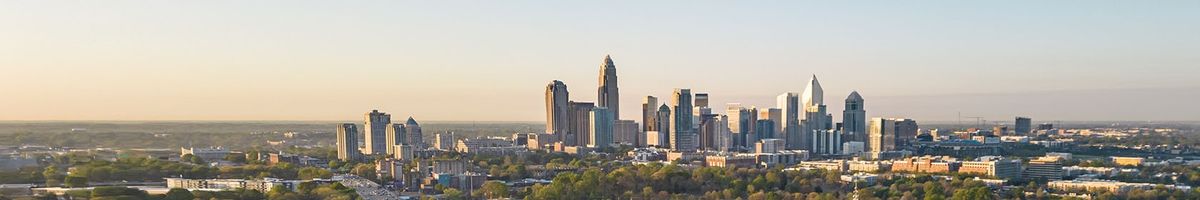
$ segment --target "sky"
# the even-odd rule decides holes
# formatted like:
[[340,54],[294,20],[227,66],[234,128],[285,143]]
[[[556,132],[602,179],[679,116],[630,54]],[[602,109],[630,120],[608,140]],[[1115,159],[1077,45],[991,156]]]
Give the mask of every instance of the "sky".
[[773,107],[775,96],[785,92],[801,92],[809,78],[815,74],[823,85],[830,112],[840,119],[843,99],[853,90],[862,93],[870,117],[904,117],[924,121],[955,121],[960,116],[1002,121],[1023,115],[1038,120],[1200,120],[1200,1],[869,1],[847,2],[795,1],[179,1],[93,1],[19,0],[0,2],[0,120],[359,120],[372,109],[425,121],[545,121],[544,88],[552,79],[566,82],[574,101],[595,101],[601,60],[611,54],[618,69],[622,119],[639,119],[641,99],[649,94],[666,100],[675,87],[709,93],[716,108],[734,102],[761,107]]

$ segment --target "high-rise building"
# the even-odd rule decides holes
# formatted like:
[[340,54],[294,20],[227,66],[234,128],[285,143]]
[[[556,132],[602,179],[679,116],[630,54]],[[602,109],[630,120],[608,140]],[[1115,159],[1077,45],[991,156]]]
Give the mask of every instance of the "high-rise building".
[[878,118],[872,118],[870,121],[868,131],[869,139],[867,143],[867,149],[871,152],[877,152],[890,151],[895,149],[896,134],[895,121],[890,119]]
[[1030,118],[1024,117],[1016,117],[1015,120],[1015,124],[1014,129],[1016,134],[1021,135],[1027,135],[1031,133],[1032,127],[1032,123]]
[[658,121],[657,114],[658,102],[656,97],[652,96],[646,96],[643,101],[642,108],[642,128],[641,128],[643,132],[648,131],[658,131],[657,122]]
[[364,130],[365,128],[364,139],[365,145],[362,153],[367,154],[372,154],[383,155],[389,153],[387,152],[388,147],[386,139],[388,124],[391,124],[390,115],[373,109],[371,112],[364,114]]
[[[778,138],[776,134],[777,129],[774,121],[767,119],[760,119],[755,123],[755,131],[759,138],[757,139],[774,139]],[[756,142],[757,141],[752,141],[748,143]]]
[[761,109],[758,118],[760,120],[767,120],[771,122],[773,129],[768,132],[764,130],[763,131],[755,130],[760,133],[762,138],[774,138],[779,139],[783,138],[782,133],[783,132],[781,122],[782,124],[783,118],[782,109],[776,108]]
[[810,146],[812,147],[811,153],[819,155],[829,155],[840,154],[842,149],[842,140],[841,136],[842,134],[835,130],[829,129],[824,130],[814,130],[811,135],[811,137],[813,142]]
[[728,126],[733,136],[733,145],[736,147],[748,147],[748,143],[753,145],[754,139],[749,139],[751,132],[756,128],[755,125],[756,121],[750,121],[757,116],[757,113],[752,113],[747,109],[743,107],[738,103],[729,103],[726,107],[726,115],[729,116]]
[[645,136],[642,136],[639,125],[636,121],[632,120],[615,120],[613,128],[613,142],[631,146],[634,147],[645,147]]
[[853,91],[845,100],[845,108],[843,112],[843,132],[846,136],[846,140],[851,141],[866,142],[867,138],[867,131],[866,112],[864,106],[864,101],[857,91]]
[[594,148],[608,148],[613,142],[613,129],[615,120],[613,120],[612,111],[605,107],[594,107],[589,114],[590,128],[587,146]]
[[453,132],[446,132],[444,133],[439,133],[435,134],[434,148],[438,150],[447,151],[456,151],[455,148],[456,142],[456,138]]
[[919,131],[919,127],[916,121],[911,119],[892,119],[895,123],[896,145],[903,147],[912,146],[915,142]]
[[714,133],[717,137],[715,138],[716,146],[716,151],[730,151],[736,146],[733,144],[734,140],[733,135],[730,130],[728,126],[728,121],[731,119],[726,115],[720,115],[713,117],[717,119],[713,123],[716,127]]
[[407,144],[415,149],[425,149],[426,147],[425,142],[424,144],[422,129],[415,119],[410,116],[406,121],[404,128],[407,135]]
[[1049,130],[1054,129],[1054,125],[1050,123],[1041,123],[1043,124],[1039,124],[1037,128],[1039,130]]
[[1053,181],[1058,180],[1062,180],[1063,172],[1063,167],[1061,163],[1059,163],[1059,158],[1055,157],[1042,157],[1030,160],[1027,167],[1024,170],[1023,176],[1028,180],[1036,179]]
[[671,109],[672,113],[671,117],[670,144],[672,150],[687,152],[688,151],[695,151],[698,145],[697,140],[698,140],[693,122],[692,106],[693,100],[690,89],[676,89],[673,94]]
[[813,137],[816,133],[834,128],[832,121],[832,116],[827,113],[826,106],[823,102],[823,90],[815,75],[810,80],[803,93],[801,101],[804,114],[803,113],[802,126],[804,127],[802,137],[799,141],[803,142],[801,149],[810,150],[815,150],[813,144],[817,143]]
[[698,107],[709,107],[709,94],[707,93],[696,93],[694,99],[695,105],[693,106]]
[[359,159],[360,155],[357,138],[358,136],[358,131],[356,125],[352,123],[345,123],[337,125],[336,132],[338,159],[345,161]]
[[558,136],[560,141],[569,128],[570,118],[568,113],[570,109],[569,94],[567,87],[562,81],[554,80],[546,87],[546,115],[547,119],[545,132],[548,134],[554,134]]
[[617,75],[615,66],[610,56],[606,55],[602,64],[599,79],[598,98],[597,102],[599,107],[605,107],[612,112],[614,120],[619,119],[619,109],[620,111],[619,102],[619,97]]
[[590,102],[580,102],[570,101],[570,110],[568,114],[569,121],[568,123],[569,127],[568,130],[561,141],[567,146],[584,146],[588,144],[590,139],[589,133],[591,129],[591,111],[596,107],[594,103]]
[[785,142],[785,148],[791,150],[800,149],[802,145],[801,137],[803,129],[800,124],[801,113],[798,93],[785,93],[777,96],[777,107],[781,109],[782,117],[782,121],[779,125],[781,130],[781,134]]
[[407,139],[408,135],[406,134],[404,124],[396,123],[390,123],[387,127],[386,134],[387,154],[396,154],[397,152],[395,148],[399,144],[408,144]]
[[664,134],[660,141],[664,141],[660,147],[668,147],[670,143],[665,141],[669,141],[669,137],[671,128],[671,114],[672,112],[669,106],[665,104],[661,104],[663,105],[659,106],[656,118],[656,131],[661,134]]
[[716,123],[720,122],[719,115],[711,114],[702,114],[699,120],[698,139],[699,137],[699,149],[706,150],[714,150],[720,147],[719,139],[723,136],[719,129],[720,126]]

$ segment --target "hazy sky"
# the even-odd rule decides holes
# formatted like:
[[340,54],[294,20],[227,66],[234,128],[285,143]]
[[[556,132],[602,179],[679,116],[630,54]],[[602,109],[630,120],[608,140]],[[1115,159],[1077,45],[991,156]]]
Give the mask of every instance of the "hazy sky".
[[825,88],[829,110],[840,117],[842,101],[851,90],[859,90],[867,101],[868,116],[908,117],[920,120],[954,120],[958,113],[1003,121],[1019,115],[1041,120],[1200,120],[1200,1],[875,1],[871,2],[719,1],[202,1],[0,1],[0,120],[359,120],[373,107],[398,116],[414,116],[420,120],[544,121],[544,88],[554,78],[567,82],[573,100],[594,102],[601,59],[611,53],[619,71],[623,118],[638,118],[642,96],[655,95],[665,100],[674,87],[709,93],[719,108],[730,101],[770,108],[780,92],[801,92],[808,77],[816,73]]

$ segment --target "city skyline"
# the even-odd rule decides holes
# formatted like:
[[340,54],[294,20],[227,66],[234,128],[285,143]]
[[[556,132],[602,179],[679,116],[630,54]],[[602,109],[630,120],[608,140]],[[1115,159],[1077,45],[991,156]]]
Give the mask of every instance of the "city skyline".
[[[561,80],[576,90],[573,100],[596,102],[596,61],[609,53],[620,68],[620,119],[641,119],[637,105],[644,96],[668,97],[675,87],[711,95],[710,105],[733,103],[763,108],[773,107],[776,94],[802,91],[808,76],[819,76],[829,97],[840,97],[856,90],[869,100],[867,117],[900,117],[928,121],[955,121],[958,114],[1006,122],[1019,115],[1039,120],[1200,120],[1200,107],[1185,106],[1200,97],[1200,82],[1189,76],[1200,72],[1193,64],[1200,56],[1192,53],[1199,44],[1194,2],[1165,2],[1153,5],[1118,3],[1081,5],[1040,2],[1037,8],[1021,5],[962,2],[931,6],[884,3],[786,3],[770,6],[700,2],[687,5],[648,3],[635,7],[598,4],[527,2],[461,4],[450,2],[351,4],[298,3],[283,10],[272,4],[240,5],[230,12],[248,14],[235,17],[206,10],[230,7],[230,2],[195,2],[190,9],[164,2],[134,5],[112,3],[0,2],[0,25],[11,28],[0,33],[0,69],[0,92],[8,97],[0,100],[0,120],[309,120],[356,121],[360,111],[375,109],[404,113],[433,121],[545,121],[541,87],[548,80]],[[828,108],[843,108],[840,99],[829,99]],[[500,29],[497,24],[520,24]],[[841,112],[830,112],[840,122]]]

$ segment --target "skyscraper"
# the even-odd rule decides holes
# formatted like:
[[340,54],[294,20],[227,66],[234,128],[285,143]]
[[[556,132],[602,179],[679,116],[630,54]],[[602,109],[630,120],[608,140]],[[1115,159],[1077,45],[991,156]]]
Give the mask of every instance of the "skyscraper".
[[896,136],[895,129],[895,121],[890,119],[878,118],[872,118],[870,122],[868,131],[869,133],[869,139],[867,143],[867,149],[871,152],[875,152],[890,151],[895,149],[895,140]]
[[782,122],[779,123],[781,134],[785,140],[785,148],[790,150],[799,149],[802,145],[801,137],[803,128],[800,125],[800,113],[799,94],[790,92],[782,94],[777,97],[777,107],[781,109],[782,117]]
[[645,136],[643,136],[638,123],[633,120],[616,120],[613,125],[613,142],[616,143],[625,144],[634,147],[645,147]]
[[408,142],[407,144],[415,149],[425,149],[426,147],[425,143],[424,143],[422,130],[420,126],[414,118],[410,116],[406,121],[404,128],[407,135],[406,141]]
[[1031,119],[1026,117],[1016,117],[1015,120],[1015,124],[1014,129],[1017,135],[1027,135],[1031,133],[1032,127]]
[[386,150],[388,149],[386,141],[388,124],[391,124],[390,115],[373,109],[371,112],[364,114],[365,144],[363,151],[364,154],[373,154],[382,155],[387,154]]
[[673,94],[671,109],[671,133],[669,137],[671,149],[678,151],[694,151],[697,147],[697,140],[693,122],[692,106],[693,100],[690,89],[676,89]]
[[695,101],[695,107],[709,107],[709,94],[707,93],[696,93],[694,103]]
[[801,100],[802,106],[804,110],[804,118],[802,122],[804,129],[802,136],[800,140],[803,144],[800,149],[811,150],[815,150],[813,144],[816,144],[813,137],[819,132],[832,129],[832,116],[827,113],[826,106],[823,102],[823,90],[815,75],[814,75],[806,87]]
[[387,147],[387,154],[396,154],[397,152],[395,148],[399,144],[408,145],[407,138],[408,136],[405,129],[404,124],[396,123],[390,123],[387,127],[386,136],[385,140]]
[[656,144],[660,147],[669,147],[670,143],[671,127],[671,114],[672,112],[669,106],[663,103],[659,108],[657,113],[656,120],[656,132],[662,136],[658,138],[661,144]]
[[826,129],[824,130],[814,130],[811,135],[811,138],[813,138],[813,143],[809,146],[813,147],[811,153],[819,155],[827,155],[840,154],[842,147],[842,140],[840,131],[835,130],[831,129]]
[[783,130],[780,124],[783,122],[783,118],[782,109],[776,108],[769,108],[767,109],[761,110],[758,119],[761,120],[768,120],[773,128],[773,130],[766,131],[768,130],[757,131],[762,135],[760,139],[771,138],[779,139],[784,137],[782,135]]
[[360,155],[357,138],[358,131],[355,124],[351,123],[345,123],[337,125],[336,129],[336,141],[337,145],[338,159],[345,161],[358,159]]
[[730,120],[728,126],[732,134],[735,135],[733,139],[734,142],[733,147],[748,148],[756,142],[758,138],[755,132],[758,113],[755,109],[748,109],[741,106],[741,104],[735,103],[727,104],[726,115],[728,115]]
[[601,67],[600,78],[599,76],[598,100],[598,107],[605,107],[612,112],[614,120],[619,119],[619,109],[620,111],[619,102],[618,84],[615,66],[610,56],[606,55]]
[[716,124],[719,120],[718,115],[710,114],[702,114],[699,120],[698,138],[699,148],[703,150],[713,150],[718,148],[720,143],[717,141],[720,136],[719,130],[717,124]]
[[585,146],[590,144],[590,134],[592,120],[591,119],[591,111],[596,107],[594,103],[590,102],[580,102],[570,101],[570,110],[567,115],[569,120],[568,125],[569,126],[568,130],[561,141],[567,146]]
[[605,107],[595,107],[589,112],[590,124],[590,131],[588,131],[589,135],[587,146],[594,148],[608,148],[613,142],[613,130],[615,121],[612,115],[612,111]]
[[658,131],[657,122],[658,121],[657,114],[658,102],[656,97],[652,96],[646,96],[643,101],[642,108],[642,131]]
[[918,125],[916,121],[911,119],[890,119],[895,122],[896,145],[900,147],[905,147],[913,145],[915,143],[916,139],[919,129]]
[[843,112],[843,126],[844,128],[843,133],[848,137],[844,139],[851,141],[866,142],[867,138],[866,131],[867,126],[866,121],[866,112],[864,106],[865,102],[858,92],[854,91],[845,99],[845,108]]
[[547,119],[545,132],[548,134],[555,134],[561,142],[563,135],[567,133],[568,129],[569,118],[568,114],[569,110],[569,93],[566,86],[562,81],[554,80],[546,87],[546,115]]
[[[764,139],[777,139],[776,133],[777,129],[774,121],[767,119],[759,119],[755,124],[755,131],[759,137],[759,140]],[[747,143],[752,143],[751,141]],[[758,141],[753,141],[756,142]]]

